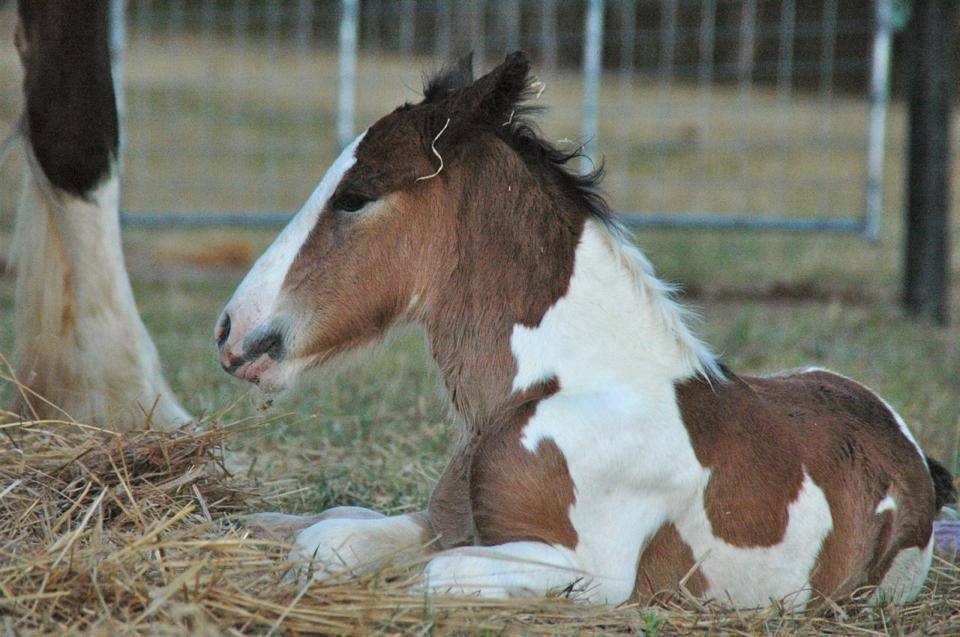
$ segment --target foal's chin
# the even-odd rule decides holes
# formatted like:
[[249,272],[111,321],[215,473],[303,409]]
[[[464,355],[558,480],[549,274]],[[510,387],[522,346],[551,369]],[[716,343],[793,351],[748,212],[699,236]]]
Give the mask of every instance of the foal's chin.
[[278,394],[295,388],[299,383],[305,371],[320,364],[315,357],[306,357],[302,358],[296,358],[273,362],[260,371],[258,378],[251,380],[264,394]]

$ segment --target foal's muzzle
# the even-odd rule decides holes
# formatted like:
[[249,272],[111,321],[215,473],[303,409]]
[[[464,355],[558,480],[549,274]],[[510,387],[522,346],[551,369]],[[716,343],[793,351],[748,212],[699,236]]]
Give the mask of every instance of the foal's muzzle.
[[278,327],[269,323],[255,327],[244,334],[237,329],[229,313],[224,312],[217,324],[214,335],[218,347],[220,364],[225,371],[238,378],[257,384],[264,373],[283,359],[285,350],[283,333]]

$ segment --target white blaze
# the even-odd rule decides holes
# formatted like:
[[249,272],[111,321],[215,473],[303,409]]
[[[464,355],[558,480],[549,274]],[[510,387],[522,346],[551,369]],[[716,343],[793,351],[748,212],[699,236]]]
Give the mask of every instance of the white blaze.
[[225,310],[230,314],[235,329],[239,327],[244,331],[251,329],[270,316],[275,306],[285,276],[310,232],[317,222],[321,211],[346,172],[356,161],[355,151],[366,132],[360,135],[346,148],[330,167],[313,193],[305,204],[253,266],[238,287]]

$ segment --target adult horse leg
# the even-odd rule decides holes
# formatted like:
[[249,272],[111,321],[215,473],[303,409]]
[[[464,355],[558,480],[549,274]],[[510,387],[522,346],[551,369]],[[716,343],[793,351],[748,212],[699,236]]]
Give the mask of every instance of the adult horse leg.
[[15,228],[14,250],[10,262],[17,274],[15,317],[19,380],[28,388],[20,391],[13,411],[27,418],[61,418],[65,413],[72,417],[117,428],[129,428],[144,423],[144,414],[150,414],[149,425],[164,428],[190,420],[190,416],[181,408],[162,375],[157,351],[139,316],[124,265],[119,229],[118,126],[108,47],[108,2],[81,5],[65,0],[52,0],[41,3],[19,3],[16,43],[24,69],[25,108],[21,129],[29,164]]

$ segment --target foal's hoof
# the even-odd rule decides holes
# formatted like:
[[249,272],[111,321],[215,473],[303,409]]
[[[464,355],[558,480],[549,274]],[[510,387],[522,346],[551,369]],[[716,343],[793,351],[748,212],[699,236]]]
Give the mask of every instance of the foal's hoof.
[[292,542],[301,531],[315,524],[320,516],[305,516],[291,515],[275,512],[265,512],[243,516],[239,521],[241,526],[250,531],[251,535],[258,538],[269,539],[281,541]]

